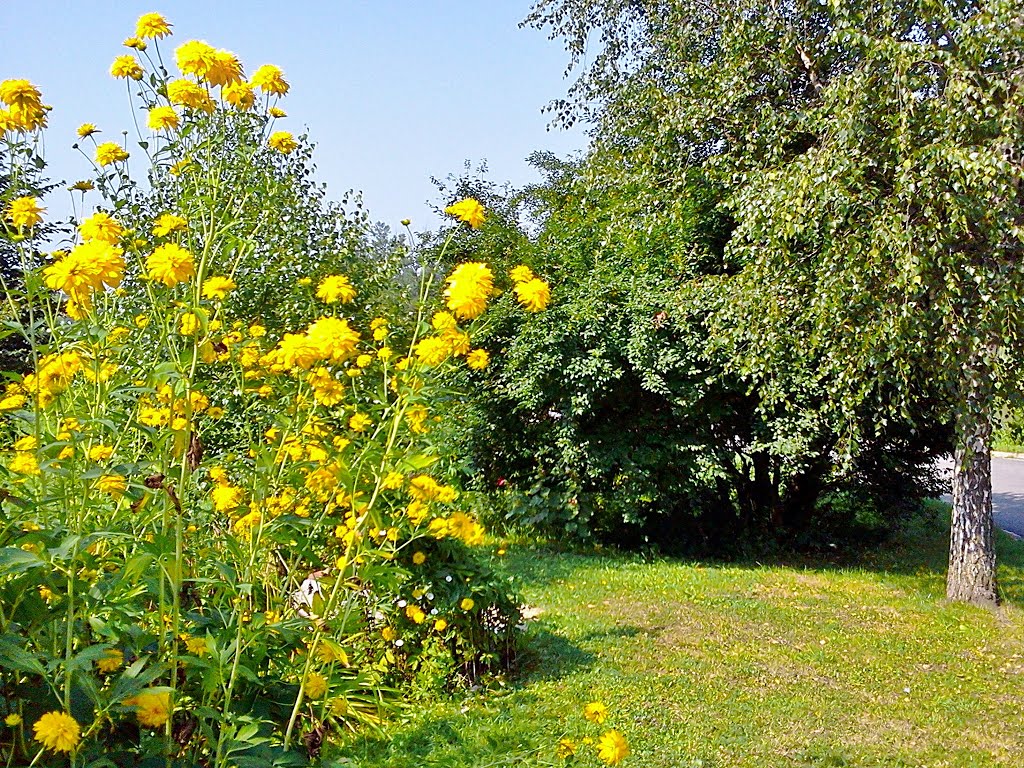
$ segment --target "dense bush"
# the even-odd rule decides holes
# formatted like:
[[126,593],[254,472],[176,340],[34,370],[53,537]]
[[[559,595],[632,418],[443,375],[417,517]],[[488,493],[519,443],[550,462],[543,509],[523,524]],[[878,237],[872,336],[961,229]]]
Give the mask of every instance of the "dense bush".
[[[181,78],[169,77],[154,53],[171,28],[159,14],[145,14],[110,72],[130,83],[152,133],[134,149],[96,139],[95,125],[78,129],[83,144],[91,143],[97,178],[74,188],[102,193],[104,206],[80,218],[68,248],[26,273],[23,287],[5,283],[7,296],[45,320],[46,342],[31,334],[30,371],[10,379],[0,403],[10,438],[0,463],[0,712],[0,756],[7,763],[117,765],[303,765],[331,731],[376,724],[394,702],[396,687],[449,685],[505,663],[514,649],[519,612],[514,594],[471,553],[484,534],[455,489],[436,474],[435,410],[453,399],[441,375],[446,368],[483,368],[489,360],[471,342],[498,284],[485,264],[460,264],[444,282],[446,311],[432,312],[431,270],[420,270],[413,285],[402,244],[336,212],[310,183],[308,146],[277,125],[288,84],[279,68],[266,64],[245,81],[235,55],[192,40],[175,50]],[[46,116],[38,89],[23,79],[0,82],[2,143],[10,184],[2,201],[4,243],[27,260],[46,246],[34,151]],[[462,201],[451,213],[472,228],[484,214],[477,201]],[[144,154],[148,186],[136,185],[127,161]],[[383,267],[369,257],[382,251],[395,257]]]
[[[451,196],[472,192],[496,213],[481,231],[461,233],[452,251],[510,269],[521,262],[556,278],[557,305],[545,314],[526,317],[495,312],[481,338],[496,360],[486,371],[457,373],[469,405],[446,423],[464,471],[483,495],[479,506],[507,524],[525,526],[553,535],[593,536],[620,544],[648,543],[687,550],[737,551],[775,542],[812,544],[885,533],[938,487],[930,466],[949,445],[944,426],[926,432],[896,420],[875,431],[874,414],[865,409],[855,425],[837,418],[806,362],[767,376],[738,370],[710,328],[725,299],[720,280],[739,269],[724,252],[732,223],[719,207],[721,195],[708,180],[693,175],[655,188],[635,176],[633,186],[606,185],[614,149],[604,148],[580,162],[564,163],[542,154],[532,158],[547,177],[544,184],[521,191],[504,190],[468,174],[444,190]],[[864,429],[855,449],[847,430]],[[930,421],[924,410],[914,416],[919,424]]]

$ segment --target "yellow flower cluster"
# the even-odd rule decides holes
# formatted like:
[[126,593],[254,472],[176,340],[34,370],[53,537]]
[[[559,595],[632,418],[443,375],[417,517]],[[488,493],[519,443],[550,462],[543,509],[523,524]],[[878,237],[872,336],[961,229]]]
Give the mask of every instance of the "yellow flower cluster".
[[31,132],[46,126],[46,115],[50,108],[42,104],[42,95],[38,88],[26,79],[9,79],[0,82],[0,102],[7,106],[0,110],[0,133],[11,131]]
[[551,300],[550,288],[547,282],[536,277],[528,267],[520,265],[510,271],[510,276],[515,285],[514,289],[519,302],[530,312],[539,312],[545,310]]
[[486,310],[487,302],[494,290],[493,273],[487,265],[479,262],[467,262],[457,266],[446,280],[445,298],[447,307],[460,319],[473,319],[480,316]]
[[33,725],[34,737],[43,747],[52,751],[70,753],[76,749],[81,737],[81,730],[77,721],[70,715],[60,710],[43,714]]
[[480,227],[486,218],[484,208],[480,202],[473,198],[467,198],[450,205],[444,211],[475,229]]
[[14,227],[20,230],[31,228],[42,222],[42,214],[46,209],[39,206],[39,202],[36,198],[29,196],[24,196],[12,200],[8,207],[7,218]]

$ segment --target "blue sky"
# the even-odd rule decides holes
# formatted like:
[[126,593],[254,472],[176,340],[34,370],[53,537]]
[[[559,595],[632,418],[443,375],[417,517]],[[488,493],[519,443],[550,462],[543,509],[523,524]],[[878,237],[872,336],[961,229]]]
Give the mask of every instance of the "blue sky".
[[[88,177],[89,165],[72,149],[77,125],[92,121],[104,131],[103,139],[118,140],[123,129],[136,141],[125,83],[109,77],[108,68],[142,12],[161,11],[174,25],[174,37],[162,42],[166,60],[174,47],[194,37],[239,54],[249,73],[265,62],[281,66],[293,88],[282,104],[289,116],[280,127],[300,133],[307,129],[317,146],[318,179],[328,183],[328,196],[337,200],[346,189],[361,189],[372,217],[396,227],[401,218],[412,218],[414,230],[435,225],[427,202],[437,198],[429,177],[461,172],[464,162],[487,162],[490,179],[521,184],[538,178],[524,160],[533,150],[550,150],[563,157],[584,147],[587,140],[584,130],[548,130],[550,115],[541,112],[546,103],[565,94],[570,82],[562,78],[567,58],[559,42],[547,40],[542,32],[517,27],[529,10],[530,0],[488,0],[482,3],[417,0],[167,0],[163,3],[103,0],[0,0],[0,79],[22,77],[36,83],[53,109],[46,134],[46,155],[52,180]],[[47,201],[52,215],[66,214],[68,206],[56,191]]]

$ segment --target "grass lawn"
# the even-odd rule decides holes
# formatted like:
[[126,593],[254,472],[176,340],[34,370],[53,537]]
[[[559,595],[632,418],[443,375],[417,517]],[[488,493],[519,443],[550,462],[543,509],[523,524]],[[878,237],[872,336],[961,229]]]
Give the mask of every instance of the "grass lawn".
[[[937,526],[922,528],[854,563],[835,560],[721,565],[603,554],[580,555],[526,548],[502,558],[501,567],[515,577],[527,601],[543,611],[530,625],[524,669],[502,689],[465,695],[449,701],[425,703],[380,738],[364,738],[335,750],[327,764],[380,768],[473,768],[564,764],[554,753],[560,737],[594,737],[611,726],[624,732],[633,750],[623,768],[767,768],[773,766],[1024,766],[1024,543],[1000,537],[1000,577],[1006,605],[997,612],[943,603],[946,542]],[[582,718],[584,704],[601,699],[612,712],[601,728]],[[579,749],[576,766],[599,766],[593,746]]]

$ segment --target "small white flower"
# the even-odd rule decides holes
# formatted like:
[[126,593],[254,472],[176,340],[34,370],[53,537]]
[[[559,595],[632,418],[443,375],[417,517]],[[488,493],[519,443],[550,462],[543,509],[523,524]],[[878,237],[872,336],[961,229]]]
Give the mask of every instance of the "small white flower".
[[407,601],[403,599],[400,599],[396,605],[400,608],[405,608],[407,605]]

